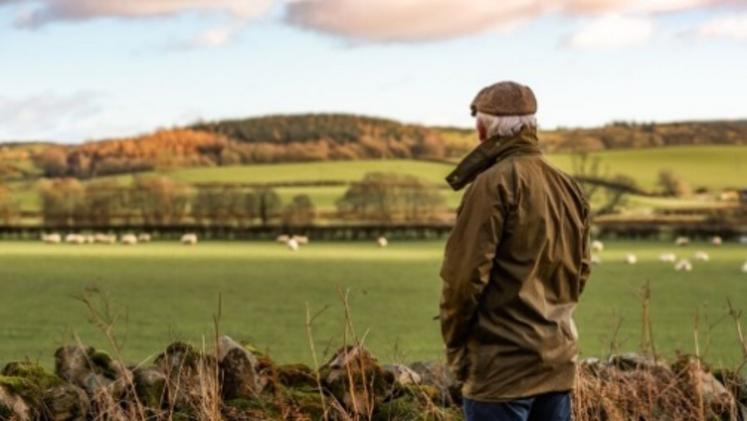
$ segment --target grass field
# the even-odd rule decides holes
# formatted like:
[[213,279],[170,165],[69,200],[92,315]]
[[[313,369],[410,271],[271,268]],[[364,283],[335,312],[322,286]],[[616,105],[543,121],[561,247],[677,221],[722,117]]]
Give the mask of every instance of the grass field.
[[[648,149],[615,150],[590,154],[601,159],[601,166],[609,175],[624,174],[634,178],[643,189],[655,189],[659,172],[664,169],[670,170],[687,181],[695,187],[700,186],[719,188],[741,186],[744,182],[741,176],[747,169],[747,146],[686,146]],[[363,161],[321,162],[286,164],[273,164],[227,167],[179,169],[168,173],[171,177],[188,182],[216,181],[221,182],[248,181],[253,182],[272,182],[310,180],[332,180],[353,181],[360,180],[365,173],[375,171],[403,173],[413,175],[432,183],[443,184],[445,176],[454,168],[452,164],[405,160],[367,160]],[[548,155],[548,160],[569,173],[572,169],[572,156],[567,154]]]
[[[747,170],[747,146],[687,146],[662,148],[607,151],[591,155],[600,157],[604,174],[608,176],[623,174],[634,178],[641,187],[648,190],[655,190],[658,173],[663,169],[669,169],[695,187],[703,186],[715,189],[730,187],[744,187],[743,173]],[[446,187],[444,179],[453,168],[454,164],[407,160],[365,160],[356,161],[319,162],[218,167],[184,168],[161,172],[161,174],[186,182],[249,182],[254,183],[310,181],[342,181],[347,182],[360,180],[365,174],[373,171],[402,173],[416,176],[428,182]],[[296,194],[308,194],[318,209],[327,211],[335,209],[335,202],[345,191],[345,186],[321,187],[285,187],[276,189],[286,203]],[[24,210],[36,210],[39,206],[34,182],[10,185],[15,191],[15,195]],[[572,171],[572,157],[567,154],[548,155],[549,160],[568,173]],[[459,202],[460,194],[444,188],[443,193],[449,206],[453,209]],[[125,185],[133,179],[131,175],[113,177]],[[632,202],[632,206],[650,205],[652,201],[645,199]]]
[[[443,242],[427,242],[401,242],[382,250],[370,243],[312,243],[295,254],[273,243],[203,243],[193,248],[159,242],[134,247],[45,245],[32,242],[0,242],[0,363],[29,356],[51,367],[54,349],[76,332],[85,343],[104,346],[103,336],[89,323],[84,306],[72,297],[93,286],[109,295],[113,311],[122,315],[118,325],[127,359],[138,362],[163,349],[171,340],[184,339],[200,344],[203,335],[210,339],[212,318],[217,309],[218,293],[223,297],[222,331],[272,353],[280,362],[311,361],[304,331],[305,302],[315,311],[330,306],[316,321],[314,329],[318,350],[336,348],[342,335],[342,309],[336,290],[349,288],[354,322],[359,333],[368,332],[366,342],[383,361],[435,359],[442,355],[438,324],[433,318],[437,313],[440,284],[438,274]],[[641,286],[649,279],[652,285],[654,334],[658,350],[669,357],[677,350],[692,352],[694,347],[692,330],[696,313],[700,318],[701,351],[715,364],[734,364],[740,354],[732,321],[724,319],[727,297],[740,309],[747,310],[747,274],[740,273],[740,267],[747,258],[747,247],[729,243],[718,249],[701,243],[677,250],[667,243],[608,243],[603,265],[597,266],[577,312],[583,356],[600,356],[607,353],[618,320],[623,320],[618,338],[621,350],[637,350],[640,342],[641,308],[638,296]],[[690,256],[699,248],[711,252],[711,262],[695,264],[694,272],[680,273],[656,259],[661,252],[671,250]],[[621,262],[625,253],[631,251],[638,254],[639,263],[632,267]],[[709,336],[705,331],[709,324],[716,324]]]

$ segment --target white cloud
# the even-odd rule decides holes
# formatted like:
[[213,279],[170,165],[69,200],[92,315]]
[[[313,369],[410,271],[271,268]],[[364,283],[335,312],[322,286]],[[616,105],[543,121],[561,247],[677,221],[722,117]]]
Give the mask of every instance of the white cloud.
[[703,38],[724,38],[739,41],[747,41],[747,13],[742,15],[728,16],[714,18],[704,23],[696,30],[696,34]]
[[569,11],[583,13],[593,13],[597,12],[616,13],[644,12],[663,13],[733,4],[737,4],[742,0],[568,0],[559,2],[564,10]]
[[613,49],[636,46],[646,43],[652,36],[654,32],[654,23],[652,19],[647,17],[627,17],[613,14],[600,17],[583,26],[574,34],[570,38],[567,43],[570,47],[578,49],[597,50]]
[[[234,21],[246,22],[251,18],[266,14],[274,4],[285,4],[287,13],[286,21],[294,25],[361,41],[380,42],[402,41],[413,42],[453,38],[493,30],[510,30],[528,21],[550,14],[557,13],[597,17],[601,15],[644,15],[707,8],[724,5],[745,6],[745,0],[472,0],[468,1],[460,0],[0,0],[0,5],[14,3],[22,6],[16,20],[18,26],[32,28],[59,21],[82,21],[100,18],[116,18],[133,19],[176,15],[187,12],[213,13],[231,16]],[[211,47],[227,44],[238,31],[236,27],[212,28],[196,36],[184,45]]]
[[25,27],[36,27],[57,21],[81,21],[105,17],[126,18],[132,19],[159,16],[167,16],[192,11],[224,13],[240,19],[246,19],[264,14],[273,4],[275,0],[26,0],[15,0],[29,6],[17,18],[17,25]]
[[215,27],[206,30],[197,34],[191,39],[187,41],[179,43],[175,46],[175,49],[219,48],[231,44],[243,26],[240,22],[235,24]]
[[80,92],[64,95],[48,92],[21,98],[0,97],[0,139],[43,137],[45,133],[54,131],[63,126],[73,127],[101,112],[102,108],[98,104],[99,95],[92,92]]
[[392,41],[418,41],[448,38],[493,29],[508,29],[542,13],[546,7],[537,0],[473,0],[468,2],[457,0],[381,0],[371,1],[349,0],[303,0],[289,3],[286,20],[294,25],[361,40],[385,42]]
[[[713,7],[723,5],[745,5],[744,0],[469,0],[377,0],[373,1],[355,0],[288,0],[286,20],[295,25],[353,39],[376,42],[402,41],[411,42],[445,39],[499,29],[511,29],[525,22],[550,14],[557,13],[597,17],[603,15],[647,15]],[[637,36],[627,37],[633,41],[642,38],[648,30],[649,23],[625,18],[636,25]],[[618,24],[620,20],[608,19],[600,23]]]

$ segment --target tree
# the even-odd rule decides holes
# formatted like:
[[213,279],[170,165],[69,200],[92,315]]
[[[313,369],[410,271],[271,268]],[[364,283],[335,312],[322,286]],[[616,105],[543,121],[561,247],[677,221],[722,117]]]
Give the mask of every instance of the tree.
[[125,188],[121,187],[116,180],[110,180],[105,179],[101,180],[90,181],[85,187],[85,197],[84,201],[85,205],[86,220],[95,225],[105,227],[111,226],[116,218],[123,216],[127,208],[127,192]]
[[283,223],[291,227],[298,226],[308,226],[312,224],[316,214],[314,204],[308,195],[304,194],[300,194],[293,197],[290,203],[285,206],[283,213]]
[[134,181],[134,198],[135,204],[139,210],[143,219],[146,224],[169,224],[181,222],[188,212],[191,200],[192,191],[189,185],[161,176],[137,176]]
[[282,202],[280,196],[271,188],[267,187],[263,187],[256,190],[257,205],[258,215],[261,221],[262,225],[267,225],[270,221],[278,216],[282,208]]
[[77,179],[71,178],[57,178],[59,179],[46,180],[42,181],[39,187],[39,191],[42,207],[42,213],[45,225],[49,225],[59,227],[73,227],[83,219],[82,217],[85,213],[85,190],[83,186]]
[[0,222],[4,224],[11,224],[17,215],[18,209],[18,205],[11,196],[11,192],[8,188],[1,184],[0,185]]
[[415,177],[393,173],[386,173],[374,172],[366,174],[360,182],[353,183],[337,202],[338,214],[344,219],[354,219],[381,222],[390,222],[398,220],[415,221],[424,221],[432,219],[439,211],[443,210],[445,201],[436,187],[425,183]]
[[661,193],[666,196],[679,197],[683,197],[688,195],[691,193],[691,189],[688,183],[681,178],[677,176],[670,170],[663,170],[659,172],[657,185],[661,188]]
[[68,168],[67,153],[63,148],[55,147],[47,148],[34,156],[34,162],[43,172],[44,176],[52,178],[65,176],[68,172]]
[[192,214],[198,223],[205,223],[225,225],[231,224],[240,219],[243,214],[243,195],[239,186],[227,185],[218,185],[214,186],[203,186],[198,188],[192,204]]

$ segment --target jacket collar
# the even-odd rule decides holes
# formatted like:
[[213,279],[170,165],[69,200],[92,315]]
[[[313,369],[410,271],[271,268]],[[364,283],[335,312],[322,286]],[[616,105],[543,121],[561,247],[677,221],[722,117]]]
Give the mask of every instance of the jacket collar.
[[463,158],[454,170],[446,178],[447,183],[456,191],[460,190],[475,179],[478,175],[489,168],[494,164],[511,156],[530,154],[541,154],[538,144],[536,129],[525,127],[516,135],[509,137],[494,136],[484,141]]

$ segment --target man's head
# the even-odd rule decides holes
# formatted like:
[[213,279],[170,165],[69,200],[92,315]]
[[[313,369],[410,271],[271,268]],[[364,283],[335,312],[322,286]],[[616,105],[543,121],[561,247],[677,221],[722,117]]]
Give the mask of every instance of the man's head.
[[524,127],[537,127],[535,115],[537,108],[537,103],[533,92],[529,87],[513,82],[505,81],[494,84],[482,89],[472,102],[470,107],[472,115],[476,117],[477,130],[481,141],[494,136],[499,136],[503,137],[515,135]]

